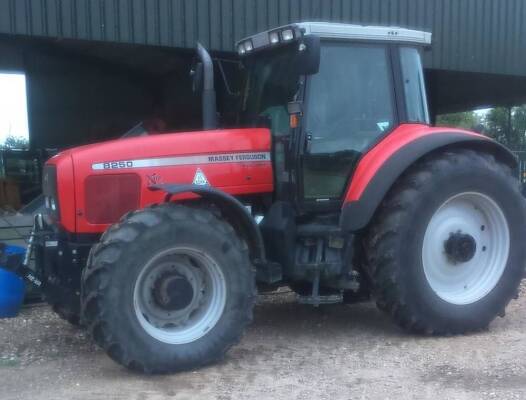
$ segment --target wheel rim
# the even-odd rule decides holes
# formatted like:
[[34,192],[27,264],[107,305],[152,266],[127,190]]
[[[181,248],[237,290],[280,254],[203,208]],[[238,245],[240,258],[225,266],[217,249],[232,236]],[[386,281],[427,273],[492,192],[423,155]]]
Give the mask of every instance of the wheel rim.
[[434,213],[425,232],[422,253],[423,268],[428,283],[435,293],[446,302],[459,305],[471,304],[485,297],[498,283],[506,267],[510,245],[509,227],[505,216],[498,204],[488,196],[475,192],[466,192],[451,197]]
[[142,269],[136,281],[133,300],[135,314],[142,328],[152,337],[160,341],[171,344],[183,344],[196,341],[207,333],[216,325],[224,310],[226,299],[226,286],[224,276],[218,264],[210,257],[197,249],[186,247],[176,247],[164,251],[152,258]]

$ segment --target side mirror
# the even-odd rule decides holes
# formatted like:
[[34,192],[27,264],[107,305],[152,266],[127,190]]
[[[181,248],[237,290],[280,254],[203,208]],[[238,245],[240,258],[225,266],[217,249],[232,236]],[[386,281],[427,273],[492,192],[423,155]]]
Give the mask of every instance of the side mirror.
[[203,84],[203,63],[201,62],[196,62],[192,67],[190,71],[190,75],[192,79],[192,89],[193,93],[201,93]]
[[313,35],[306,35],[299,43],[297,59],[298,67],[298,72],[302,75],[311,75],[315,74],[319,72],[320,60],[320,37]]

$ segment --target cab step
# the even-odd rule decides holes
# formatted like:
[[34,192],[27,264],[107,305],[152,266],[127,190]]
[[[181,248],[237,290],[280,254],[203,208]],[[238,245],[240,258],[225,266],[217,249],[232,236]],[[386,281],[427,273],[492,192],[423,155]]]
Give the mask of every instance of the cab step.
[[298,303],[312,305],[316,307],[322,304],[335,304],[343,302],[343,293],[326,295],[311,296],[302,296],[298,295]]

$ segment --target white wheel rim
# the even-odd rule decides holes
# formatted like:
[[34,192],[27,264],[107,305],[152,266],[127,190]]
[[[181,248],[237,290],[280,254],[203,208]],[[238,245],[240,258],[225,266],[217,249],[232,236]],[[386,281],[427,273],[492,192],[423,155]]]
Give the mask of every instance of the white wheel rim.
[[[428,283],[435,293],[443,300],[451,304],[464,305],[476,302],[490,293],[498,283],[505,269],[508,259],[510,244],[510,236],[508,224],[505,216],[498,204],[491,198],[483,194],[475,192],[465,192],[454,196],[447,200],[434,214],[429,223],[424,236],[422,255],[423,268]],[[459,232],[472,237],[476,244],[476,249],[471,259],[464,262],[459,262],[451,259],[445,249],[445,243],[452,235]]]
[[[162,342],[170,344],[185,344],[193,342],[199,339],[209,332],[218,322],[225,308],[227,292],[224,275],[221,269],[213,259],[204,253],[194,248],[184,247],[177,247],[163,251],[151,259],[142,269],[136,281],[133,298],[134,311],[141,326],[148,335]],[[192,308],[187,315],[182,315],[186,310],[171,312],[175,315],[173,321],[169,320],[169,315],[167,311],[152,307],[148,293],[153,276],[162,272],[172,261],[165,261],[166,257],[187,257],[192,263],[187,266],[178,266],[182,273],[188,276],[191,281],[197,276],[202,277],[202,293],[196,302],[192,299]],[[156,312],[164,313],[159,317]],[[188,271],[183,270],[188,267]]]

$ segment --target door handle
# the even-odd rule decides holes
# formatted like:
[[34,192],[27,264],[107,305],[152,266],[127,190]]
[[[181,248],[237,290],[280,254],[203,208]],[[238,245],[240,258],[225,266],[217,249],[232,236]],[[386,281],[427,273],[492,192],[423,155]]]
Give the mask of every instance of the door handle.
[[306,152],[309,153],[311,149],[311,145],[313,137],[312,133],[308,132],[306,132],[305,149]]

